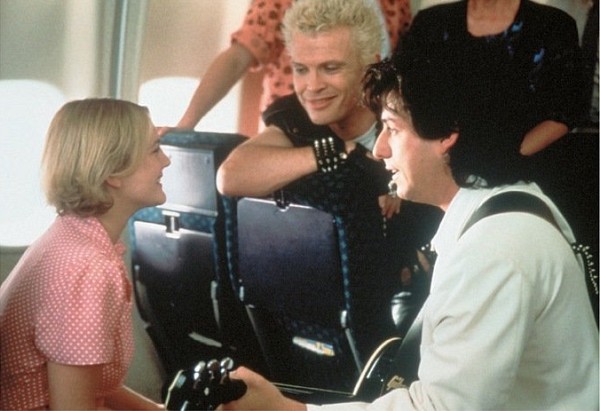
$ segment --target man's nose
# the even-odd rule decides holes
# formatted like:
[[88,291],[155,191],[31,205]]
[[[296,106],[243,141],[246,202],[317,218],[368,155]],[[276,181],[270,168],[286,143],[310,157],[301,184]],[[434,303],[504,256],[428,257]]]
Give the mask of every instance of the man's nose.
[[391,151],[389,147],[388,140],[388,135],[389,135],[388,131],[384,128],[379,135],[376,140],[373,150],[373,155],[378,159],[383,159],[391,157]]
[[309,90],[317,90],[321,88],[323,83],[321,76],[317,70],[308,73],[307,78],[307,86]]

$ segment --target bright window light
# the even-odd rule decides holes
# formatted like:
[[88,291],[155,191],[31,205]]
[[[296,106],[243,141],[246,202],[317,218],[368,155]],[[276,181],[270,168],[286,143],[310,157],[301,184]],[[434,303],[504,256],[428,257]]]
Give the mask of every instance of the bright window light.
[[55,217],[55,209],[47,205],[40,185],[40,165],[46,131],[52,118],[56,112],[65,102],[65,97],[58,89],[49,84],[37,81],[23,80],[0,80],[0,141],[2,148],[0,152],[0,246],[19,247],[28,245],[46,230]]
[[[140,88],[138,99],[139,104],[149,107],[152,118],[156,126],[175,126],[185,111],[199,83],[198,78],[182,77],[162,77],[145,82]],[[237,122],[238,116],[239,85],[236,85],[199,123],[195,129],[199,131],[207,131],[229,133],[236,133],[238,128]]]

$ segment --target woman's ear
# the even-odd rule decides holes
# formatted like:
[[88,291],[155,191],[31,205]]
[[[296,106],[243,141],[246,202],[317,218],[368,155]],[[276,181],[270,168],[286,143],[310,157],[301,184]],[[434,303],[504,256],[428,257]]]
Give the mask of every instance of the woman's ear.
[[107,178],[105,183],[110,187],[113,188],[120,188],[122,183],[120,178],[111,176]]

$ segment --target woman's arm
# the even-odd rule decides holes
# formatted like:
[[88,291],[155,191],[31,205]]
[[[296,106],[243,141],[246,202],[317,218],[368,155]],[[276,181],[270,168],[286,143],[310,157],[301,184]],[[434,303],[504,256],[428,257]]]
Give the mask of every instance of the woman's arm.
[[197,88],[184,114],[176,126],[177,129],[193,129],[196,125],[204,116],[208,112],[221,100],[256,61],[254,57],[246,47],[237,43],[233,43],[229,48],[221,53],[217,57],[209,67]]
[[97,397],[102,377],[102,365],[74,366],[48,362],[48,377],[50,401],[50,409],[57,410],[91,410],[104,409],[127,410],[164,410],[163,406],[152,401],[124,386],[120,387],[114,392],[103,399]]
[[535,126],[527,132],[520,146],[520,152],[522,155],[529,156],[534,154],[542,150],[568,133],[568,128],[565,124],[551,120],[545,120]]
[[50,409],[57,410],[93,410],[98,409],[96,394],[101,383],[101,365],[81,366],[66,365],[52,362],[48,362],[48,379],[50,403]]
[[125,386],[121,386],[117,391],[107,396],[105,400],[105,404],[109,409],[120,410],[165,410],[164,406],[153,401],[139,394]]
[[542,64],[529,74],[532,78],[537,79],[528,87],[533,87],[537,90],[532,96],[535,100],[533,106],[537,110],[531,113],[535,126],[528,131],[525,135],[520,148],[520,153],[527,156],[537,153],[562,137],[572,128],[576,125],[584,110],[585,104],[582,91],[584,86],[581,52],[578,42],[578,35],[575,21],[564,13],[558,11],[546,12],[547,22],[538,26],[539,31],[534,31],[531,38],[544,38],[542,51],[546,52]]

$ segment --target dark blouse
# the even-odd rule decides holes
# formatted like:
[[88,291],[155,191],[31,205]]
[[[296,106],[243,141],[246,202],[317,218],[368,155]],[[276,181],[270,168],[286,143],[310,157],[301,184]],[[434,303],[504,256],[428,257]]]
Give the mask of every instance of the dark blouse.
[[[502,123],[522,139],[523,134],[543,120],[554,120],[565,124],[570,128],[574,126],[584,106],[581,59],[576,23],[568,14],[556,8],[535,3],[528,0],[522,0],[514,22],[504,31],[495,35],[477,37],[470,34],[467,28],[467,0],[439,5],[421,11],[415,16],[410,32],[413,39],[422,47],[441,42],[451,49],[451,64],[457,64],[460,80],[472,107],[477,108],[481,112],[496,113]],[[488,111],[481,111],[481,107],[485,107]]]

